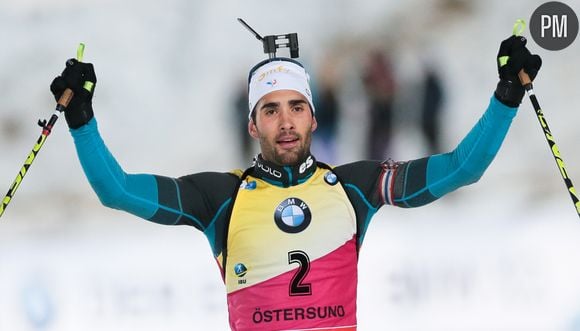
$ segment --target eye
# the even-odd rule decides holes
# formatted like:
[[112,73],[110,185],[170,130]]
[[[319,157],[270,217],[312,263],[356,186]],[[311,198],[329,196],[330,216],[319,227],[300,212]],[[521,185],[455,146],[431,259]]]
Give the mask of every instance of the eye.
[[298,105],[297,105],[293,107],[293,111],[298,112],[302,112],[304,110],[304,106],[300,104]]
[[267,116],[270,116],[274,114],[276,110],[274,109],[276,108],[266,108],[263,113]]

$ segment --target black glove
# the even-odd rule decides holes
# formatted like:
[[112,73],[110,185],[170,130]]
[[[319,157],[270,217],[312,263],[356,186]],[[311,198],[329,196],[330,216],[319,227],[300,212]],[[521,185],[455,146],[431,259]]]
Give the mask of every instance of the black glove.
[[522,85],[518,76],[519,71],[522,69],[527,73],[531,80],[535,78],[542,64],[541,58],[537,55],[532,55],[525,46],[527,42],[526,37],[513,35],[502,42],[500,46],[497,58],[497,65],[500,80],[495,91],[495,96],[504,104],[510,107],[518,107],[525,93],[525,89]]
[[86,63],[80,62],[75,59],[70,59],[66,62],[66,66],[60,77],[56,77],[50,85],[50,89],[57,102],[67,87],[70,88],[74,94],[72,99],[65,110],[65,118],[69,127],[74,129],[78,128],[87,123],[93,118],[92,100],[97,80],[92,63]]

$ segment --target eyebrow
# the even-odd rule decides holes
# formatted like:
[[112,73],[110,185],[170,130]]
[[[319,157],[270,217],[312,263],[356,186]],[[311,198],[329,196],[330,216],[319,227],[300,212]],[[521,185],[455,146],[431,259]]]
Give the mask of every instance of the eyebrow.
[[261,106],[260,110],[270,108],[277,108],[281,105],[280,104],[279,102],[268,102],[270,103],[265,103],[265,104]]
[[306,104],[307,102],[305,100],[301,99],[293,99],[295,100],[290,100],[288,103],[291,105],[289,106],[294,106],[302,104]]
[[[294,100],[289,100],[288,103],[290,106],[294,106],[302,104],[307,104],[307,102],[305,100],[301,99],[292,99]],[[277,108],[280,106],[280,102],[268,102],[270,103],[266,103],[259,109],[273,108]]]

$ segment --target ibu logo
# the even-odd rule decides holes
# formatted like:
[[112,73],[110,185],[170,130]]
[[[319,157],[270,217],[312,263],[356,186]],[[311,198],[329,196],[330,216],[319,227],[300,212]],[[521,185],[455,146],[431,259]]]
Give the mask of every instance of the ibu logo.
[[246,275],[247,271],[247,267],[242,263],[237,263],[234,267],[234,272],[237,277],[243,277]]
[[274,214],[274,220],[279,229],[287,233],[298,233],[306,229],[309,225],[311,221],[311,212],[309,207],[303,200],[296,198],[288,198],[281,202],[276,208]]

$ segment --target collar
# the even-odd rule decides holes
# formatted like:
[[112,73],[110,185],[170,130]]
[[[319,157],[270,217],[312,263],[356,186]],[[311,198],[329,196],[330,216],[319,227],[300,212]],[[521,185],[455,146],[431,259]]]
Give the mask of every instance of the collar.
[[260,154],[254,159],[253,176],[261,179],[271,184],[282,187],[288,187],[301,184],[302,183],[312,176],[316,169],[316,160],[311,154],[301,163],[299,165],[291,166],[280,166],[268,161],[264,160]]

